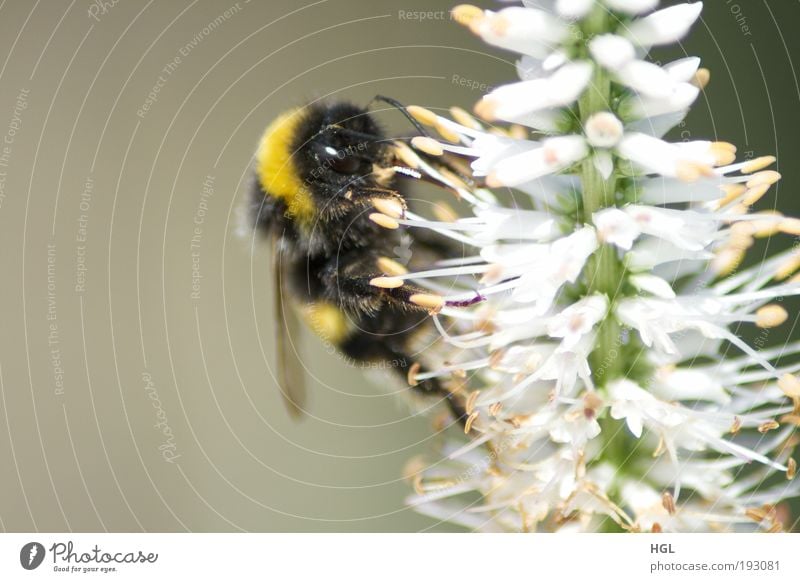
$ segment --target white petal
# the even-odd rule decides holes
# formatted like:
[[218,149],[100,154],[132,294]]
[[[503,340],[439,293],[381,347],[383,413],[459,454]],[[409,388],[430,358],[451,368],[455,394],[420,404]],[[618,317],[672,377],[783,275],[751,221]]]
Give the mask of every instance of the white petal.
[[662,298],[672,299],[676,297],[675,292],[667,281],[654,275],[644,274],[630,276],[630,281],[636,288]]
[[488,533],[498,533],[503,531],[499,524],[488,521],[484,515],[466,512],[469,506],[465,507],[463,502],[451,503],[435,500],[431,500],[424,496],[413,495],[406,498],[405,504],[420,514],[438,521],[442,521],[460,525],[470,530]]
[[677,148],[661,140],[638,133],[628,133],[621,141],[617,149],[621,156],[638,164],[648,170],[657,172],[666,175],[674,176],[678,153]]
[[715,157],[712,153],[713,142],[705,140],[697,140],[693,141],[681,141],[674,144],[682,153],[685,159],[712,166],[715,162]]
[[615,74],[621,83],[633,89],[646,97],[661,99],[669,97],[674,90],[675,83],[668,73],[659,66],[647,61],[634,60],[629,62],[618,70]]
[[608,180],[614,170],[613,158],[610,152],[606,150],[597,150],[593,156],[593,161],[596,168],[604,180]]
[[640,438],[642,434],[643,430],[642,417],[634,415],[629,415],[626,419],[627,426],[631,432],[636,438]]
[[632,23],[625,32],[625,36],[640,46],[647,47],[672,43],[682,39],[700,15],[703,6],[702,2],[695,2],[676,5],[660,10]]
[[499,161],[512,156],[541,148],[540,142],[520,140],[488,133],[484,133],[473,141],[472,146],[479,154],[478,158],[473,161],[471,166],[475,176],[486,176]]
[[548,241],[560,234],[551,215],[544,212],[525,210],[495,206],[474,209],[476,216],[486,223],[486,228],[475,235],[478,240],[509,240],[520,241],[527,240]]
[[543,62],[542,66],[545,71],[551,71],[556,69],[564,64],[569,61],[569,56],[562,50],[556,50],[546,57]]
[[593,214],[593,222],[597,229],[598,237],[601,241],[609,244],[613,244],[625,250],[630,250],[635,240],[641,233],[639,226],[633,218],[618,208],[609,208],[597,212]]
[[497,163],[491,175],[499,183],[506,186],[514,186],[537,178],[545,175],[557,172],[584,158],[589,153],[585,140],[582,136],[561,136],[545,140],[539,148],[505,158]]
[[731,399],[724,389],[722,383],[707,372],[685,368],[668,368],[657,372],[652,388],[656,395],[668,401],[685,400],[697,401],[702,400],[716,402],[720,404],[727,404]]
[[628,205],[623,211],[636,221],[643,233],[666,240],[679,247],[691,251],[700,251],[704,249],[714,240],[718,227],[718,221],[712,216],[688,210],[678,210],[642,205]]
[[699,164],[707,164],[710,160],[699,152],[690,148],[686,148],[682,145],[669,143],[657,138],[641,133],[632,132],[626,134],[617,147],[619,155],[637,164],[649,172],[655,172],[664,176],[677,177],[681,168],[681,162],[691,162]]
[[[502,370],[511,373],[531,373],[537,369],[550,353],[544,354],[539,345],[514,345],[503,351],[503,354],[499,361],[494,365],[495,369]],[[540,404],[546,404],[546,396]]]
[[569,19],[578,19],[583,17],[590,11],[596,0],[556,0],[556,11],[562,16]]
[[524,81],[538,79],[545,76],[545,72],[542,59],[536,58],[528,55],[524,55],[519,59],[517,60],[516,67],[517,73],[520,79]]
[[545,362],[536,374],[542,379],[556,380],[556,392],[568,396],[574,395],[574,391],[579,377],[589,386],[591,381],[590,376],[591,371],[588,364],[587,357],[594,345],[595,334],[591,333],[582,337],[577,345],[568,350],[558,350]]
[[587,259],[597,248],[598,244],[594,228],[587,226],[576,232],[555,241],[548,248],[546,254],[538,256],[535,263],[528,263],[523,274],[514,290],[512,296],[516,302],[535,302],[537,311],[542,314],[549,309],[556,294],[562,285],[567,282],[574,282],[583,269]]
[[687,57],[668,63],[663,67],[674,81],[687,83],[691,81],[696,73],[702,60],[697,57]]
[[654,9],[658,4],[658,0],[604,0],[605,4],[617,11],[633,15],[637,15]]
[[688,113],[689,109],[685,109],[673,113],[669,113],[635,121],[628,124],[629,130],[651,136],[652,137],[661,139],[672,129],[682,123]]
[[556,108],[550,108],[531,112],[512,119],[506,120],[533,129],[543,133],[556,133],[560,125],[563,126],[563,122],[569,119],[568,114],[565,114],[563,110]]
[[516,186],[520,190],[531,196],[539,209],[546,210],[560,207],[561,200],[574,200],[580,185],[580,179],[575,176],[556,175],[552,176],[545,176]]
[[560,260],[553,272],[554,276],[565,281],[574,282],[582,270],[587,259],[598,247],[598,243],[595,229],[589,225],[584,227],[566,237],[559,239],[552,244],[551,252],[553,257]]
[[556,0],[522,0],[522,4],[527,7],[539,9],[550,12],[554,11],[554,7]]
[[485,42],[501,48],[536,57],[543,58],[555,49],[566,36],[568,30],[566,24],[556,17],[541,10],[522,7],[510,7],[496,12],[486,11],[485,16],[475,27],[477,32]]
[[708,178],[699,180],[690,184],[673,178],[656,177],[638,180],[637,186],[639,194],[638,201],[642,203],[662,205],[687,202],[691,203],[704,202],[721,199],[725,193],[721,190],[722,178]]
[[548,321],[547,327],[548,335],[554,338],[563,338],[560,348],[569,350],[573,348],[583,336],[592,331],[595,325],[601,321],[606,315],[609,303],[605,295],[594,294],[579,301],[566,308]]
[[642,482],[639,478],[635,480],[628,480],[622,488],[621,495],[626,504],[631,507],[638,516],[642,513],[651,511],[651,507],[660,507],[662,503],[662,499],[661,494]]
[[623,37],[611,34],[605,34],[596,37],[591,40],[589,44],[590,53],[597,63],[607,69],[614,71],[618,70],[636,57],[636,52],[632,43],[627,39]]
[[576,62],[563,66],[549,77],[509,84],[499,87],[484,97],[486,103],[491,103],[492,113],[497,118],[513,122],[528,113],[542,109],[565,106],[575,101],[583,91],[588,83],[592,73],[592,65],[588,62]]
[[620,106],[620,110],[624,118],[643,119],[686,110],[694,103],[700,92],[699,88],[689,83],[681,83],[673,84],[671,90],[667,95],[660,97],[634,94],[624,99]]
[[625,419],[628,427],[632,434],[638,438],[641,437],[643,429],[642,417],[637,402],[648,395],[642,394],[644,391],[631,381],[626,379],[622,379],[611,382],[608,387],[608,392],[612,403],[610,409],[610,413],[613,418],[619,420]]
[[678,247],[671,243],[655,237],[647,237],[635,245],[625,258],[626,267],[630,270],[636,272],[649,271],[658,266],[668,263],[678,262],[687,269],[692,266],[691,260],[699,263],[715,256],[710,252],[705,250],[701,251],[691,251]]
[[608,391],[611,398],[618,401],[636,401],[644,398],[648,398],[649,394],[633,381],[623,378],[609,383]]
[[499,264],[503,266],[505,271],[513,273],[522,273],[532,265],[538,264],[546,259],[550,251],[550,244],[540,244],[526,243],[516,244],[504,243],[506,244],[491,245],[483,248],[480,253],[482,258],[488,263]]

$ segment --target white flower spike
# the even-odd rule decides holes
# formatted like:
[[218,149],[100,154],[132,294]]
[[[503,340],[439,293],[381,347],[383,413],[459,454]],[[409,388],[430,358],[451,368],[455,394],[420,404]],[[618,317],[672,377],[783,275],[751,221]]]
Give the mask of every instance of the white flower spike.
[[442,367],[424,374],[445,381],[466,411],[434,459],[411,470],[416,494],[408,502],[420,512],[480,531],[781,531],[774,505],[800,493],[795,452],[800,415],[800,342],[758,350],[738,336],[738,328],[772,329],[791,317],[780,301],[800,293],[800,253],[794,248],[746,269],[739,266],[757,237],[800,234],[800,220],[751,208],[781,176],[768,167],[776,161],[770,155],[738,162],[734,145],[717,141],[671,142],[662,137],[683,120],[709,78],[697,57],[687,57],[662,66],[644,59],[648,48],[680,41],[700,16],[702,2],[686,3],[660,9],[658,0],[525,0],[524,6],[492,11],[462,4],[453,11],[456,19],[490,44],[519,53],[519,82],[502,85],[480,100],[475,110],[491,129],[456,108],[452,119],[419,109],[410,109],[446,139],[416,138],[410,143],[431,159],[444,152],[461,162],[415,162],[421,173],[455,193],[471,207],[461,215],[432,220],[409,212],[392,222],[399,227],[426,228],[465,247],[464,255],[397,278],[427,287],[435,323],[448,354]]

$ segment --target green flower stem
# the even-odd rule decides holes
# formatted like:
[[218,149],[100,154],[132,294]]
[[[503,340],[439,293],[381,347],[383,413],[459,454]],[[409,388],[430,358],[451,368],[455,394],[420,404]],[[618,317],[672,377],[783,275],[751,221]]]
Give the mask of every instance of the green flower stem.
[[[621,340],[621,326],[613,316],[608,316],[599,325],[595,349],[589,357],[595,382],[602,390],[609,381],[624,375],[626,371]],[[619,293],[625,270],[615,248],[604,243],[587,262],[585,274],[589,294],[600,293],[610,298],[609,314],[613,309],[615,299]],[[593,213],[616,204],[617,178],[615,171],[606,180],[596,167],[592,155],[583,162],[581,169],[584,221],[591,224]],[[632,452],[638,443],[633,441],[623,424],[607,416],[600,419],[603,437],[603,447],[602,458],[616,466],[619,473],[627,471]],[[595,113],[611,110],[611,82],[608,76],[600,67],[596,66],[591,82],[578,104],[580,117],[583,124]],[[607,31],[607,13],[601,6],[589,15],[582,28],[585,38]],[[600,531],[619,532],[623,530],[610,517],[601,524]],[[617,491],[610,491],[610,495],[617,495]]]
[[609,27],[610,15],[607,8],[601,4],[597,3],[586,16],[581,23],[581,29],[584,35],[591,36],[604,33],[609,32]]
[[[622,374],[623,364],[620,354],[620,326],[613,317],[606,317],[599,326],[596,347],[591,357],[592,367],[596,382],[600,385]],[[615,249],[609,245],[602,245],[589,261],[586,270],[589,294],[598,293],[605,294],[612,303],[618,292],[624,269]],[[605,180],[595,166],[593,159],[590,155],[583,163],[581,174],[583,195],[584,220],[590,223],[592,214],[600,209],[615,205],[617,179],[614,173]],[[610,110],[609,100],[611,91],[610,80],[603,70],[597,67],[589,87],[580,100],[579,105],[581,120],[584,124],[595,113]]]

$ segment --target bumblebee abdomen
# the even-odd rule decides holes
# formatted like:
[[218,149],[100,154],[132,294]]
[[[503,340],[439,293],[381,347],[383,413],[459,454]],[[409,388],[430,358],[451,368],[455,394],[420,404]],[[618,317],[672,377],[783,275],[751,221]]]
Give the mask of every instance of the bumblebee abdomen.
[[352,326],[346,314],[333,303],[325,301],[316,301],[302,306],[302,316],[305,322],[320,338],[337,346],[342,344],[347,338],[351,334]]

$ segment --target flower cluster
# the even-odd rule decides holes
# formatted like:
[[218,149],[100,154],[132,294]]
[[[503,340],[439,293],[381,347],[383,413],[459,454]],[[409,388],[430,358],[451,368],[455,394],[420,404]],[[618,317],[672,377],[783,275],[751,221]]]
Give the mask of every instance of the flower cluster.
[[[454,17],[487,43],[517,53],[520,80],[497,88],[476,103],[474,116],[454,107],[446,116],[415,106],[409,112],[441,137],[417,137],[403,155],[411,166],[454,192],[470,206],[470,217],[441,207],[436,221],[409,212],[397,222],[409,228],[430,229],[465,245],[465,256],[401,277],[430,289],[436,324],[450,351],[448,365],[424,374],[444,380],[466,402],[468,439],[448,436],[437,461],[415,460],[407,469],[416,491],[408,503],[425,514],[483,531],[780,531],[787,519],[779,502],[798,493],[793,453],[800,416],[800,342],[758,350],[736,335],[741,326],[754,325],[764,333],[788,319],[780,300],[800,293],[800,247],[744,268],[744,254],[759,238],[781,233],[800,236],[800,220],[751,208],[781,176],[769,168],[776,160],[770,156],[737,161],[734,145],[717,141],[671,141],[663,137],[682,120],[710,79],[698,58],[688,57],[663,65],[647,60],[650,48],[679,41],[701,15],[701,1],[658,9],[658,0],[525,0],[524,4],[495,11],[464,5],[454,8]],[[456,169],[466,159],[470,175]]]

